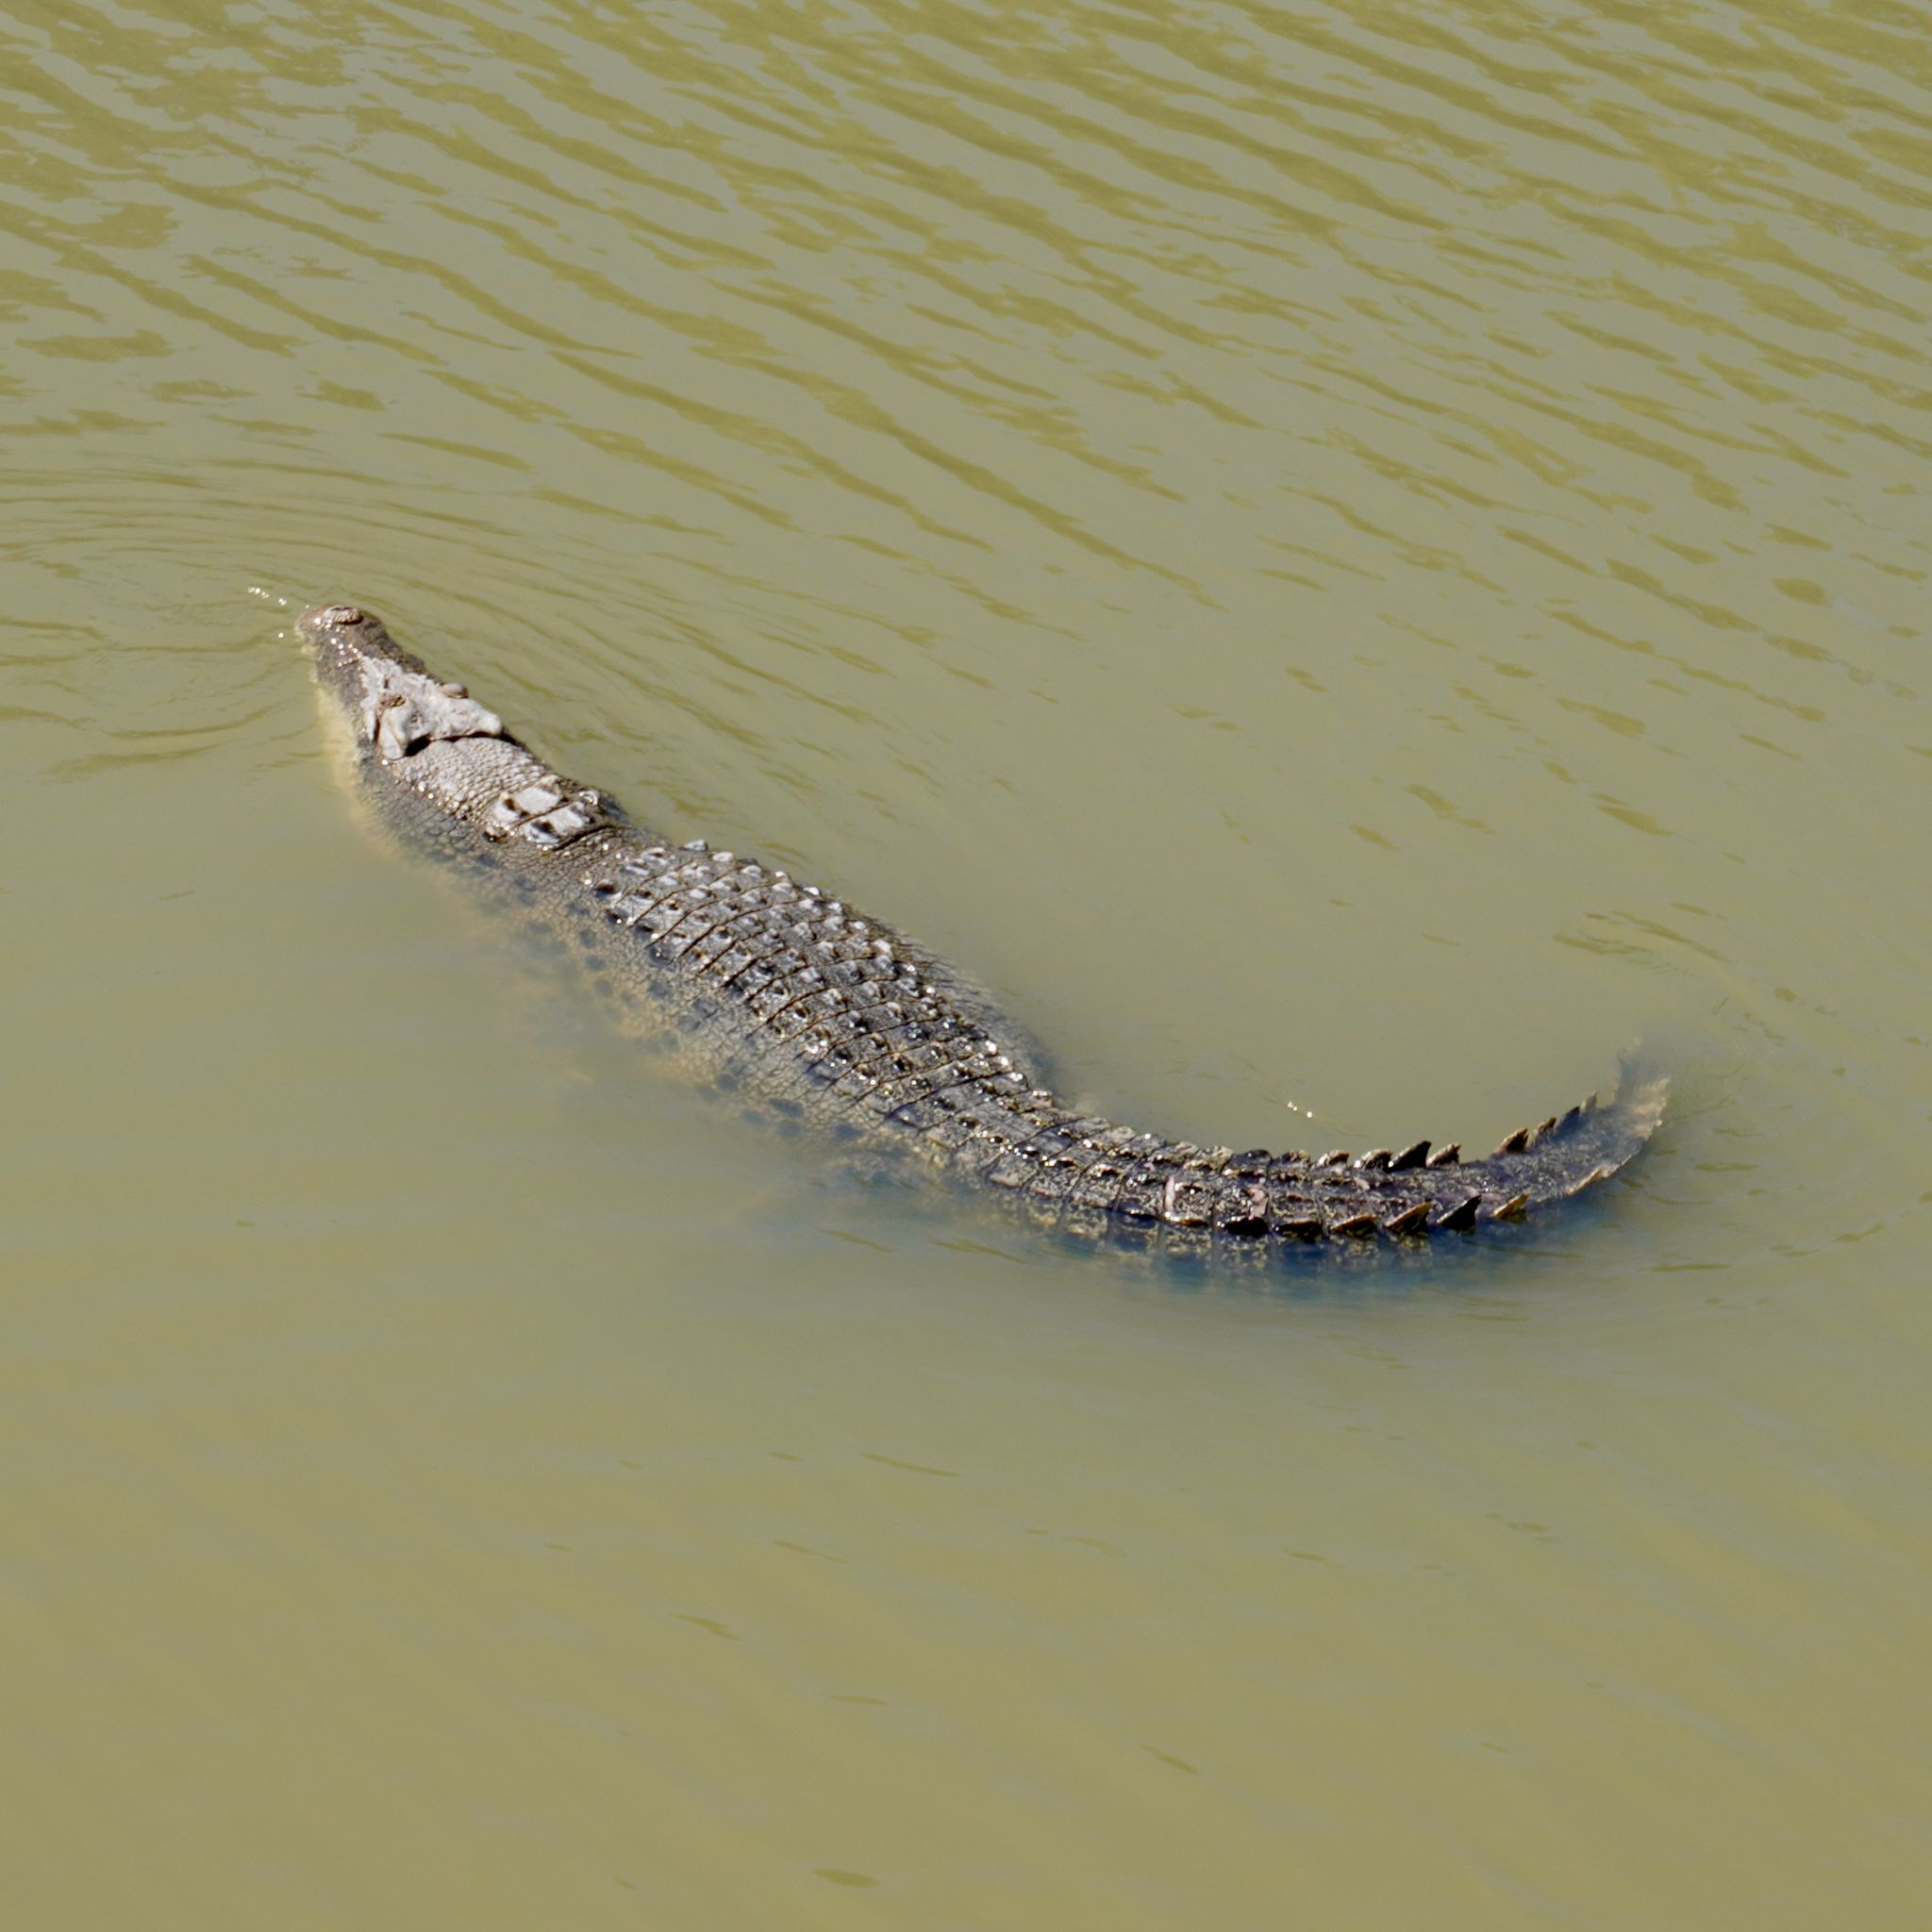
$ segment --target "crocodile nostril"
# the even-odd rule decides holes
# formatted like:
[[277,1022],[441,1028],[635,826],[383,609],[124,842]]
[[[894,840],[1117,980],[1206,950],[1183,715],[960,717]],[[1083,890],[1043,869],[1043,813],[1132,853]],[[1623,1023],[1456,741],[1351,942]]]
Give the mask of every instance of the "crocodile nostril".
[[325,608],[317,613],[318,621],[323,625],[334,627],[349,626],[363,622],[364,613],[359,608],[347,605],[338,605]]

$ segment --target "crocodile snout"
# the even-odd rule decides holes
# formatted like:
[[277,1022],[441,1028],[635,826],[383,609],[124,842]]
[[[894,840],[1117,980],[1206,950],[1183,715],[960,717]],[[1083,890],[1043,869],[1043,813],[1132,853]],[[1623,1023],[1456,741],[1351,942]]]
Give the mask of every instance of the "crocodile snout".
[[312,636],[319,631],[355,626],[367,621],[367,614],[358,607],[348,604],[327,604],[313,607],[303,612],[297,625],[305,634]]

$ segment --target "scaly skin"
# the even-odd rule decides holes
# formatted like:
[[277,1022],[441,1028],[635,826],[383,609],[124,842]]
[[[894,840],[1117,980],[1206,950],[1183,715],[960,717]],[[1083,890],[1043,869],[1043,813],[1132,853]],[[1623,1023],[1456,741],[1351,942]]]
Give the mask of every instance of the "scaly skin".
[[1169,1244],[1266,1248],[1420,1241],[1524,1217],[1609,1177],[1640,1150],[1663,1114],[1664,1082],[1630,1086],[1607,1106],[1591,1101],[1510,1137],[1488,1158],[1463,1163],[1456,1146],[1320,1155],[1205,1149],[1071,1112],[1040,1084],[1019,1036],[980,990],[893,929],[746,858],[654,840],[596,791],[558,774],[460,688],[440,682],[368,612],[327,604],[298,620],[323,687],[341,710],[356,746],[358,781],[382,821],[408,843],[475,859],[492,889],[527,917],[575,939],[631,1030],[669,1035],[705,1075],[755,1094],[776,1113],[820,1120],[846,1141],[892,1150],[1010,1195],[1067,1230],[1095,1238],[1140,1232]]

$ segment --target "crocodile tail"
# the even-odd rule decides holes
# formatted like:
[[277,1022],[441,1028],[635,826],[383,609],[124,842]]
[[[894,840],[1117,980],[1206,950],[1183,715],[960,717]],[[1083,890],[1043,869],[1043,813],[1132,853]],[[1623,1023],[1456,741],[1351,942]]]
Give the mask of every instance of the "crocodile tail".
[[1464,1164],[1460,1174],[1481,1189],[1490,1216],[1500,1219],[1570,1198],[1616,1174],[1636,1156],[1658,1126],[1665,1109],[1668,1080],[1660,1076],[1640,1076],[1627,1072],[1613,1099],[1601,1104],[1594,1095],[1567,1112],[1509,1135],[1488,1158]]

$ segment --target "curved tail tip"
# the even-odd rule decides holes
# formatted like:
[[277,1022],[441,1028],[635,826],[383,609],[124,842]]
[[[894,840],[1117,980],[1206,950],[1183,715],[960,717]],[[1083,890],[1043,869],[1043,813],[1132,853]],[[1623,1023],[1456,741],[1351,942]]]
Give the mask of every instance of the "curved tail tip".
[[1480,1167],[1489,1173],[1485,1191],[1505,1204],[1491,1208],[1493,1218],[1505,1218],[1512,1210],[1573,1199],[1617,1174],[1641,1151],[1664,1117],[1669,1085],[1666,1076],[1634,1070],[1626,1059],[1616,1093],[1605,1104],[1592,1097],[1564,1115],[1512,1133]]
[[1598,1110],[1594,1120],[1595,1132],[1578,1137],[1587,1144],[1576,1151],[1591,1161],[1591,1169],[1574,1181],[1566,1191],[1570,1195],[1581,1193],[1622,1171],[1642,1149],[1661,1124],[1667,1108],[1669,1082],[1668,1075],[1637,1072],[1626,1062],[1617,1090],[1608,1105]]
[[1660,1123],[1666,1110],[1670,1082],[1668,1075],[1657,1074],[1638,1074],[1626,1068],[1612,1104],[1624,1111],[1628,1128],[1641,1140],[1647,1140]]

